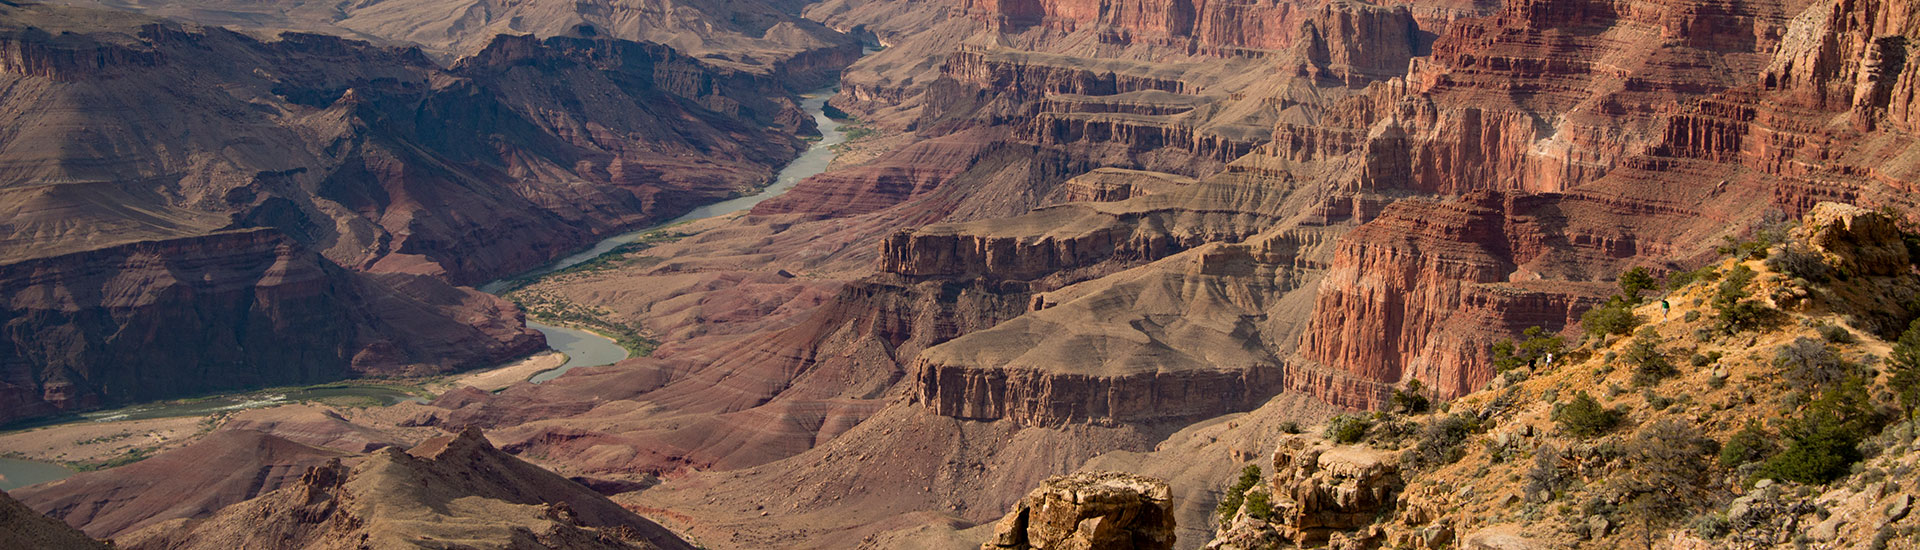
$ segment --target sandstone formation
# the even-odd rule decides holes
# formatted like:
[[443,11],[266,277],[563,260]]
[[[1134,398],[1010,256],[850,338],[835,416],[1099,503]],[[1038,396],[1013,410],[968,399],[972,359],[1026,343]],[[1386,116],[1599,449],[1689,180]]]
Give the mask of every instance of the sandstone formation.
[[166,549],[225,548],[351,548],[369,545],[382,548],[437,548],[452,544],[480,548],[625,548],[668,549],[693,547],[669,532],[573,482],[499,451],[476,429],[430,439],[405,452],[393,446],[375,452],[350,467],[338,460],[307,468],[294,483],[224,509],[206,518],[166,521],[117,539],[120,547]]
[[1106,548],[1119,550],[1170,549],[1174,547],[1173,518],[1168,507],[1169,494],[1165,483],[1158,480],[1113,472],[1087,472],[1051,478],[1028,494],[995,528],[994,538],[980,548],[985,549],[1051,549]]

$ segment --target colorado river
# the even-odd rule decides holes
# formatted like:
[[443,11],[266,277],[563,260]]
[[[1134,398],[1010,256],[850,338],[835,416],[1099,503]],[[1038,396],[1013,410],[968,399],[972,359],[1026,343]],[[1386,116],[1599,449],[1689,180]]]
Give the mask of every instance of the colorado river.
[[[814,118],[821,135],[805,152],[780,170],[772,184],[756,194],[702,206],[666,223],[604,239],[588,249],[511,279],[503,279],[482,285],[479,290],[496,294],[511,288],[512,282],[552,273],[594,259],[660,228],[741,211],[788,191],[800,181],[824,171],[836,157],[835,146],[845,142],[846,138],[840,123],[824,115],[825,102],[836,92],[832,87],[804,94],[801,107]],[[528,326],[542,332],[547,338],[549,347],[566,355],[567,361],[560,366],[532,377],[530,382],[539,383],[554,379],[572,369],[612,364],[628,357],[628,352],[613,339],[587,331],[530,322]]]

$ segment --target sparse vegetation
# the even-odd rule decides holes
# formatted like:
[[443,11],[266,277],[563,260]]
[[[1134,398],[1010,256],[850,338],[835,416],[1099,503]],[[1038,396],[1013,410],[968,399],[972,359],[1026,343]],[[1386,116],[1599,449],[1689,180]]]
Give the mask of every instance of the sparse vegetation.
[[1696,281],[1710,282],[1719,278],[1719,273],[1714,265],[1707,265],[1691,271],[1676,272],[1668,275],[1665,286],[1669,290],[1678,290]]
[[1843,359],[1824,341],[1805,337],[1799,337],[1775,351],[1774,364],[1782,370],[1782,376],[1792,389],[1812,393],[1820,388],[1858,374],[1860,370],[1858,366]]
[[1457,461],[1465,455],[1464,445],[1472,435],[1481,431],[1484,427],[1475,415],[1457,413],[1426,423],[1421,427],[1414,447],[1405,459],[1413,469],[1424,469]]
[[1523,340],[1516,344],[1513,340],[1504,339],[1493,344],[1491,351],[1497,372],[1505,372],[1524,365],[1532,365],[1544,360],[1549,356],[1558,356],[1563,354],[1566,342],[1556,335],[1548,333],[1540,326],[1533,326],[1522,331]]
[[1908,438],[1914,438],[1915,409],[1920,407],[1920,320],[1915,320],[1901,336],[1894,346],[1888,359],[1889,377],[1888,383],[1902,409],[1902,415],[1908,426]]
[[1699,430],[1688,420],[1669,417],[1647,425],[1635,433],[1625,450],[1629,471],[1618,479],[1622,493],[1618,498],[1642,522],[1643,542],[1651,549],[1654,530],[1670,525],[1685,514],[1700,497],[1708,480],[1709,457],[1716,453],[1715,442],[1700,435]]
[[1644,321],[1632,311],[1632,305],[1616,295],[1605,304],[1591,309],[1582,315],[1582,326],[1588,337],[1601,337],[1609,334],[1625,335],[1630,333]]
[[1835,344],[1849,344],[1856,343],[1857,339],[1854,334],[1843,326],[1832,324],[1822,324],[1815,327],[1822,338],[1826,341]]
[[1560,466],[1565,457],[1558,448],[1550,444],[1545,444],[1535,451],[1534,460],[1526,475],[1527,485],[1525,491],[1528,496],[1544,501],[1552,500],[1556,495],[1569,481],[1569,473]]

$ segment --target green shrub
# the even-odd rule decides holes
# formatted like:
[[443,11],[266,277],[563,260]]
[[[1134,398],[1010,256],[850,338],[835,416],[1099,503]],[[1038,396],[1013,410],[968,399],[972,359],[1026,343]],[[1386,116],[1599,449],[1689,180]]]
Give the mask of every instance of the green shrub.
[[1643,390],[1642,396],[1650,409],[1657,411],[1665,410],[1677,402],[1675,399],[1658,394],[1651,389]]
[[1425,389],[1423,384],[1419,379],[1415,378],[1409,380],[1404,388],[1396,388],[1390,398],[1390,403],[1394,411],[1409,414],[1418,414],[1426,412],[1430,407],[1431,401],[1425,394]]
[[1356,415],[1347,415],[1343,414],[1335,417],[1330,420],[1325,433],[1327,438],[1338,443],[1349,444],[1361,441],[1372,426],[1372,422],[1364,417]]
[[1584,391],[1578,391],[1571,401],[1558,405],[1553,412],[1552,417],[1561,430],[1573,436],[1585,439],[1602,435],[1618,426],[1624,418],[1624,410],[1606,408]]
[[1755,231],[1751,239],[1742,240],[1730,235],[1723,237],[1725,244],[1716,249],[1719,253],[1741,259],[1767,259],[1769,249],[1775,244],[1785,241],[1790,224],[1784,220],[1780,221],[1764,221]]
[[1823,324],[1817,327],[1817,331],[1822,338],[1828,342],[1836,344],[1850,344],[1854,343],[1858,340],[1853,333],[1844,327],[1831,324]]
[[1647,327],[1639,331],[1626,350],[1625,358],[1634,368],[1633,383],[1638,386],[1652,385],[1679,372],[1658,348],[1660,337],[1653,328]]
[[1757,328],[1772,320],[1776,312],[1770,308],[1756,301],[1746,300],[1750,295],[1746,288],[1757,275],[1753,270],[1743,265],[1736,265],[1721,281],[1717,287],[1711,302],[1717,312],[1716,319],[1724,332],[1733,333]]
[[1799,416],[1784,423],[1782,433],[1789,439],[1786,448],[1765,461],[1757,473],[1757,477],[1793,481],[1810,484],[1825,483],[1847,475],[1852,465],[1863,458],[1858,445],[1881,423],[1870,410],[1865,378],[1852,378],[1828,388],[1819,398],[1808,404]]
[[1915,320],[1901,336],[1893,347],[1888,360],[1889,375],[1888,385],[1895,395],[1901,407],[1902,417],[1908,424],[1908,438],[1914,437],[1914,415],[1916,408],[1920,408],[1920,320]]
[[1714,440],[1703,437],[1692,423],[1683,419],[1670,417],[1641,427],[1623,448],[1628,469],[1619,479],[1622,496],[1630,511],[1649,527],[1673,523],[1683,517],[1685,512],[1697,503],[1709,481],[1709,457],[1719,451]]
[[1732,532],[1731,522],[1724,513],[1710,513],[1695,518],[1690,524],[1690,528],[1698,535],[1709,540],[1716,540],[1724,537]]
[[1269,493],[1262,491],[1257,492],[1251,492],[1245,496],[1245,505],[1248,515],[1254,518],[1264,520],[1270,520],[1273,516],[1274,509],[1270,501]]
[[1279,428],[1283,433],[1290,434],[1298,434],[1303,432],[1300,424],[1295,421],[1285,421],[1280,424]]
[[1742,430],[1733,434],[1723,446],[1719,458],[1720,466],[1731,468],[1758,461],[1773,455],[1780,450],[1773,437],[1756,421],[1749,421]]
[[1718,279],[1720,274],[1715,266],[1710,264],[1691,271],[1679,272],[1668,275],[1666,282],[1667,290],[1677,290],[1695,282],[1711,282]]
[[1257,464],[1249,464],[1243,468],[1239,477],[1227,490],[1217,508],[1220,521],[1224,524],[1230,521],[1243,504],[1247,492],[1261,481],[1261,467]]
[[1618,279],[1622,295],[1628,303],[1638,303],[1641,292],[1658,288],[1657,282],[1644,267],[1636,266],[1622,273]]
[[1525,490],[1528,496],[1544,496],[1543,500],[1549,500],[1570,481],[1568,474],[1560,465],[1564,455],[1551,444],[1544,444],[1535,451],[1533,463],[1525,475],[1527,483]]
[[1582,328],[1591,337],[1599,337],[1609,334],[1623,335],[1631,333],[1633,329],[1643,322],[1632,310],[1632,305],[1615,295],[1604,305],[1589,310],[1582,315]]

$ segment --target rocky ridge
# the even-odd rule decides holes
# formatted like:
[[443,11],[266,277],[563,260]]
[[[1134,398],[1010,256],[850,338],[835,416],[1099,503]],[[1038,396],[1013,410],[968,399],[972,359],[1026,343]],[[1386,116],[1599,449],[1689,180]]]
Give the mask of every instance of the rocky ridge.
[[166,521],[116,539],[122,548],[341,548],[367,544],[395,548],[437,548],[449,543],[491,548],[693,548],[673,534],[569,480],[500,452],[476,429],[426,440],[408,451],[386,446],[350,467],[338,460],[306,469],[297,482],[228,507],[207,517]]

